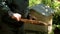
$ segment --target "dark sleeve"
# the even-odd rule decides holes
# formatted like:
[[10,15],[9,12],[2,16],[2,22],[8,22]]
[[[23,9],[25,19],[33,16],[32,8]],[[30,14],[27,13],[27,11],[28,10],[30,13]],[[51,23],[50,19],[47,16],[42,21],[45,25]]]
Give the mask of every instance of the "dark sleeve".
[[22,17],[26,17],[29,11],[26,10],[28,10],[27,6],[28,8],[28,1],[26,0],[14,0],[12,1],[12,5],[11,9],[15,10],[14,11],[18,10],[16,11],[22,15]]
[[27,6],[28,8],[28,0],[10,0],[12,1],[8,0],[6,2],[9,7],[11,10],[12,11],[16,13],[20,13],[24,19],[25,16],[26,18],[29,12]]
[[5,2],[9,4],[13,3],[12,2],[12,0],[6,0]]
[[8,7],[6,7],[5,2],[0,2],[0,14],[3,15],[7,13],[8,11]]

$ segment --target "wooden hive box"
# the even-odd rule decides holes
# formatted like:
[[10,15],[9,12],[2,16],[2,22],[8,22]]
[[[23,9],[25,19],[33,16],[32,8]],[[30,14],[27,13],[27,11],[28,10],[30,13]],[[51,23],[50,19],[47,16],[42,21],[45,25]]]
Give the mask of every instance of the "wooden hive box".
[[34,25],[30,24],[25,24],[26,26],[25,25],[26,29],[27,29],[39,31],[44,31],[48,33],[49,34],[52,29],[52,20],[53,16],[51,15],[55,12],[49,7],[44,5],[45,4],[40,4],[35,6],[34,5],[31,9],[30,7],[30,14],[31,16],[36,18],[36,20],[44,22],[48,24],[50,26],[44,26],[36,25],[32,24]]

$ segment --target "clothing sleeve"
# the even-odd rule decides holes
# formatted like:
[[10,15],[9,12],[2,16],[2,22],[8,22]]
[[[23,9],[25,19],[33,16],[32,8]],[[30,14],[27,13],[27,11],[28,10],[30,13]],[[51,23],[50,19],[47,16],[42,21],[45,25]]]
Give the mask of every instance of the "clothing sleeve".
[[12,25],[14,27],[18,27],[19,25],[19,27],[23,25],[23,23],[16,22],[18,21],[16,20],[11,18],[10,15],[11,17],[13,13],[10,9],[5,3],[6,2],[0,2],[0,14],[2,23],[4,23],[11,26]]
[[6,4],[5,2],[0,2],[0,11],[1,13],[0,14],[9,14],[7,15],[12,16],[13,13],[10,9]]
[[9,13],[12,14],[10,12],[13,12],[21,14],[23,18],[27,17],[27,16],[29,12],[27,6],[28,8],[28,1],[26,0],[6,0],[7,5],[8,5],[11,10],[7,12]]

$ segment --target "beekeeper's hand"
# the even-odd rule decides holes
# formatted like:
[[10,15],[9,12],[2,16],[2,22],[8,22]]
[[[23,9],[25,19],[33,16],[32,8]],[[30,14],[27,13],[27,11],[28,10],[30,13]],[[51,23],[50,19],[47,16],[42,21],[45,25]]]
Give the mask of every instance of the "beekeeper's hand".
[[21,14],[17,13],[13,13],[12,18],[13,19],[18,20],[16,21],[20,21],[21,17]]

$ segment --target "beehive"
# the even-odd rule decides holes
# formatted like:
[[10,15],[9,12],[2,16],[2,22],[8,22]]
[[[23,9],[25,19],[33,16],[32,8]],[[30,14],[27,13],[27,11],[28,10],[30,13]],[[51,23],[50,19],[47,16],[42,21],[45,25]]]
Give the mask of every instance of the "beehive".
[[[30,15],[36,18],[36,20],[41,21],[47,23],[49,26],[40,27],[40,26],[38,26],[36,27],[36,25],[35,26],[33,25],[33,28],[37,29],[36,28],[39,29],[38,31],[42,31],[45,30],[47,33],[50,33],[51,30],[52,30],[52,18],[54,17],[52,15],[54,12],[49,6],[46,6],[44,4],[39,4],[39,5],[37,5],[30,8]],[[30,27],[29,29],[32,29],[31,27],[32,27],[31,25],[30,26],[26,26],[26,27]],[[40,29],[45,28],[45,29],[41,30]],[[48,29],[48,32],[47,32]],[[40,29],[39,29],[40,28]]]

